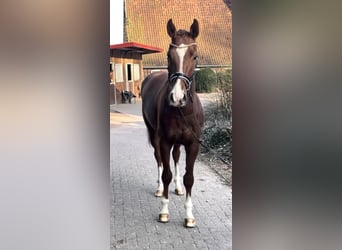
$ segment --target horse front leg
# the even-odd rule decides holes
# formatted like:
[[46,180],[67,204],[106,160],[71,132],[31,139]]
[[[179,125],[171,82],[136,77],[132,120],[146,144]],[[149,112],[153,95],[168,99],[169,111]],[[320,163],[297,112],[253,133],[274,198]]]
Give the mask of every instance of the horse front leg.
[[158,197],[162,197],[163,193],[163,187],[162,174],[163,170],[162,161],[160,156],[160,152],[159,148],[156,148],[154,154],[157,162],[158,172],[158,178],[157,182],[158,184],[157,189],[155,193],[155,196]]
[[186,189],[186,199],[184,207],[185,207],[185,212],[186,214],[184,222],[184,226],[190,228],[195,227],[196,224],[195,219],[192,212],[193,203],[192,202],[191,195],[192,187],[194,183],[194,174],[193,176],[194,163],[196,159],[199,149],[199,145],[198,143],[194,143],[185,147],[186,155],[186,170],[185,174],[183,178],[184,185]]
[[180,196],[184,195],[183,189],[182,189],[180,173],[179,168],[180,149],[180,146],[181,145],[177,144],[173,146],[172,154],[174,162],[175,172],[174,183],[175,181],[175,193]]
[[170,155],[171,145],[167,143],[161,143],[161,153],[163,165],[162,179],[164,187],[163,193],[163,197],[161,202],[162,204],[162,208],[159,214],[159,221],[165,223],[169,221],[169,211],[168,206],[169,202],[168,195],[168,191],[169,185],[172,179],[172,173],[170,169],[170,165],[169,163],[170,159]]

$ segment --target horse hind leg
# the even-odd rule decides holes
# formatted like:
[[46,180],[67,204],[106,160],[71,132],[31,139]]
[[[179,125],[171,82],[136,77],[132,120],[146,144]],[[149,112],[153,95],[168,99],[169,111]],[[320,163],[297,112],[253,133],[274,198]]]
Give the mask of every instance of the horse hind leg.
[[162,206],[162,208],[159,214],[159,221],[165,223],[169,221],[169,211],[168,206],[169,202],[168,195],[168,188],[170,183],[172,179],[172,173],[170,169],[170,163],[169,165],[171,145],[167,144],[163,144],[162,146],[161,144],[161,151],[163,166],[162,179],[164,186],[163,197],[161,202]]
[[154,154],[157,162],[158,172],[158,177],[157,181],[158,185],[155,194],[156,197],[162,197],[164,188],[162,177],[163,168],[161,159],[159,150],[157,149],[156,148]]
[[163,187],[162,174],[163,170],[162,161],[160,154],[160,148],[159,141],[158,137],[154,136],[154,130],[149,126],[147,126],[147,127],[149,131],[150,141],[154,149],[154,156],[156,160],[157,164],[158,172],[157,185],[157,189],[155,192],[155,196],[158,197],[162,197],[163,193]]
[[178,145],[174,145],[172,153],[173,159],[174,160],[175,174],[174,180],[175,184],[175,193],[180,196],[184,195],[183,189],[182,189],[180,173],[179,168],[180,149],[180,145],[176,144]]

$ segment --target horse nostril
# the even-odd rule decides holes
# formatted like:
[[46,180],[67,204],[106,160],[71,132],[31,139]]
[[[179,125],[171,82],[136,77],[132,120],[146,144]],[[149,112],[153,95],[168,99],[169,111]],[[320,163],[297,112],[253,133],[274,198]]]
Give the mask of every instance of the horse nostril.
[[173,102],[174,102],[173,93],[171,93],[170,96],[170,101]]
[[186,102],[186,98],[187,100],[186,95],[184,95],[181,102],[183,103],[181,104],[185,104]]

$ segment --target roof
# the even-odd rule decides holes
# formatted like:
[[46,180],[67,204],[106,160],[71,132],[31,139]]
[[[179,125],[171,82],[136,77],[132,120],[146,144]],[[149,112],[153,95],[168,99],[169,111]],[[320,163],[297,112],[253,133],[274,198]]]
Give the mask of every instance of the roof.
[[135,42],[126,42],[126,43],[110,45],[110,49],[118,50],[128,52],[126,53],[131,53],[133,52],[143,54],[148,54],[161,52],[164,50],[161,48],[155,47],[139,43]]
[[144,56],[143,61],[144,66],[167,66],[167,52],[171,38],[167,35],[166,24],[171,17],[177,29],[184,29],[189,30],[194,18],[198,19],[200,31],[197,39],[196,39],[199,57],[198,62],[199,66],[204,65],[232,65],[232,15],[227,0],[190,0],[192,1],[176,0],[171,1],[167,0],[141,0],[137,1],[133,0],[126,0],[125,3],[126,16],[125,25],[127,41],[136,41],[142,43],[149,44],[165,49],[162,53],[153,54]]

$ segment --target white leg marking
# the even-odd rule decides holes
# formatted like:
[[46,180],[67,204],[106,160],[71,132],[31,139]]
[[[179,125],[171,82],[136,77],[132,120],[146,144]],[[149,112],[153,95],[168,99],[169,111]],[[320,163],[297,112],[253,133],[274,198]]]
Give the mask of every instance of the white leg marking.
[[155,194],[155,196],[160,197],[162,196],[163,190],[164,188],[163,187],[162,174],[163,168],[162,166],[158,166],[158,182],[157,180],[158,185],[157,190]]
[[185,205],[184,206],[186,210],[186,219],[194,219],[194,217],[192,211],[193,204],[192,203],[191,197],[189,194],[186,199]]
[[162,203],[162,208],[160,212],[160,214],[169,214],[168,206],[169,202],[169,199],[162,198],[161,205]]
[[169,200],[164,198],[163,196],[161,203],[162,203],[162,208],[159,214],[159,221],[165,223],[167,223],[169,220],[169,212],[168,208]]
[[174,179],[176,192],[177,194],[182,195],[183,193],[182,189],[181,180],[179,168],[179,166],[177,162],[175,165],[175,177]]
[[163,168],[162,166],[158,166],[158,190],[164,191],[163,190],[163,185],[162,176]]

